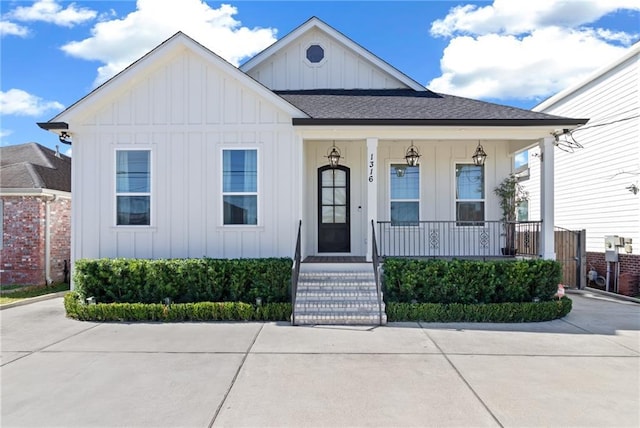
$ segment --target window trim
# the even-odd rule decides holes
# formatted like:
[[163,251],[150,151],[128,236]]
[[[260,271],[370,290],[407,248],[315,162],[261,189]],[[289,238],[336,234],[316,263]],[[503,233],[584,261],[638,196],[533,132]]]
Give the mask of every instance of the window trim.
[[417,165],[419,174],[418,179],[418,199],[392,199],[391,179],[390,176],[392,165],[406,165],[406,159],[393,159],[388,161],[385,175],[388,182],[387,185],[387,210],[390,227],[403,227],[407,225],[404,225],[393,224],[391,217],[391,206],[392,202],[418,202],[418,215],[417,226],[419,225],[422,217],[422,193],[421,164]]
[[[119,229],[125,228],[146,229],[154,228],[155,222],[155,211],[153,208],[153,199],[154,187],[153,182],[155,174],[154,173],[154,164],[152,147],[146,146],[135,147],[131,146],[126,147],[118,146],[114,147],[113,162],[113,226]],[[149,172],[150,176],[149,181],[149,192],[117,192],[117,159],[119,151],[147,151],[149,154]],[[118,207],[117,200],[118,196],[149,196],[149,225],[122,225],[118,224]]]
[[[461,227],[465,228],[472,227],[484,226],[487,220],[486,216],[487,206],[487,188],[486,169],[486,165],[482,165],[483,179],[483,189],[484,199],[457,199],[457,178],[456,173],[458,165],[467,165],[476,166],[474,163],[467,160],[454,160],[453,165],[453,178],[452,182],[453,186],[452,193],[453,191],[453,221],[455,221],[455,227]],[[460,201],[465,202],[483,202],[483,221],[476,221],[458,220],[457,215],[458,214],[457,205]]]
[[[304,49],[303,53],[304,57],[304,61],[307,66],[314,67],[319,67],[323,65],[327,60],[327,50],[323,43],[317,41],[313,41],[308,43]],[[310,61],[307,57],[308,49],[315,45],[316,45],[323,49],[323,57],[320,61],[315,63]]]
[[[220,158],[220,218],[219,225],[225,229],[234,228],[258,228],[262,226],[261,215],[262,211],[260,203],[261,184],[261,174],[262,168],[260,150],[258,146],[220,146]],[[246,151],[248,150],[252,150],[256,152],[256,192],[224,192],[224,151]],[[233,196],[235,195],[240,196],[247,196],[256,195],[256,205],[257,215],[256,224],[225,224],[224,219],[224,196]]]

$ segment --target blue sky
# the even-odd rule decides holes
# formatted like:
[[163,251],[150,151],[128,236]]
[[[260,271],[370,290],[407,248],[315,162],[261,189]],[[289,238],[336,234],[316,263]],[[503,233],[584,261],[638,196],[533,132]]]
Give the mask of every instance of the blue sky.
[[237,66],[310,18],[316,16],[415,80],[435,91],[491,101],[528,109],[557,92],[584,78],[598,68],[624,54],[626,49],[640,38],[640,2],[636,0],[505,0],[475,1],[280,1],[236,1],[220,2],[196,0],[82,1],[69,2],[54,0],[22,1],[0,0],[0,115],[0,145],[11,145],[34,141],[53,148],[58,142],[56,136],[39,129],[35,123],[48,120],[180,29]]

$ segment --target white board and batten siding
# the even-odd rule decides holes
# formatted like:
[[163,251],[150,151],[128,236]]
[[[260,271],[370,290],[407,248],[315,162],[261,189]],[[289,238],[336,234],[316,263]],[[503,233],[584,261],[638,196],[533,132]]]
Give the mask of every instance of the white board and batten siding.
[[[346,89],[407,89],[407,85],[374,65],[368,59],[345,46],[339,41],[317,28],[313,28],[306,33],[251,69],[247,70],[247,74],[272,90],[303,90],[337,88]],[[306,60],[306,50],[313,45],[319,45],[324,51],[324,59],[317,63],[312,63]]]
[[[291,115],[233,75],[188,50],[184,50],[148,73],[136,76],[126,88],[116,93],[108,92],[96,110],[79,124],[71,124],[74,129],[74,215],[73,238],[74,258],[126,257],[146,258],[203,257],[225,258],[291,256],[294,250],[297,221],[300,216],[298,184],[301,172],[299,159],[301,147],[291,125]],[[258,149],[258,226],[223,226],[222,212],[222,149]],[[151,226],[116,226],[115,191],[115,154],[117,149],[151,149]]]
[[[635,195],[625,188],[639,182],[640,166],[640,102],[640,45],[634,45],[635,54],[607,69],[555,100],[551,99],[534,110],[561,116],[591,118],[582,131],[579,127],[573,134],[576,141],[585,147],[569,153],[556,149],[555,188],[555,222],[557,226],[573,229],[587,229],[587,251],[604,252],[604,235],[617,235],[634,239],[634,255],[640,251],[640,195]],[[539,218],[539,158],[530,156],[531,178],[527,186],[531,192],[530,219]]]

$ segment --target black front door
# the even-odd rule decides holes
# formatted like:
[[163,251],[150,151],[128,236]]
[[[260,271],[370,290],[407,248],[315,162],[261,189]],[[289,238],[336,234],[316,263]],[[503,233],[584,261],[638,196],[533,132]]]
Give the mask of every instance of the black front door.
[[342,166],[335,167],[325,166],[318,169],[318,252],[350,252],[350,185],[349,168]]

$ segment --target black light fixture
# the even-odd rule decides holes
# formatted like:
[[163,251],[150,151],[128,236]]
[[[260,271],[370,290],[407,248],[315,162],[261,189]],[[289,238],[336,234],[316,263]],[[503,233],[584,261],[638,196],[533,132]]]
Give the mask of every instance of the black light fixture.
[[338,166],[340,158],[341,158],[341,153],[339,149],[335,146],[335,141],[333,145],[330,149],[327,156],[331,168],[334,168]]
[[418,151],[417,147],[412,142],[410,147],[407,150],[405,155],[405,159],[408,165],[412,167],[417,165],[418,161],[421,156]]
[[71,137],[69,133],[66,131],[62,131],[59,135],[59,141],[64,144],[71,145],[72,145]]
[[484,165],[487,155],[479,141],[478,145],[472,157],[474,165],[480,166]]

